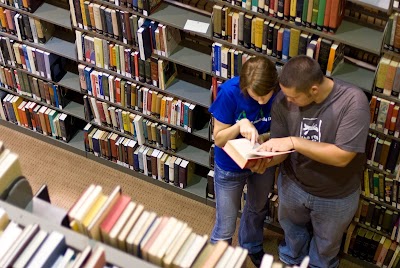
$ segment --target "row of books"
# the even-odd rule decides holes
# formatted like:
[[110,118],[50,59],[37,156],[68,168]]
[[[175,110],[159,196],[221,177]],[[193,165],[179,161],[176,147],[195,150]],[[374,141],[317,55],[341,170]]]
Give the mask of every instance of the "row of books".
[[162,267],[242,267],[247,255],[247,250],[237,247],[229,246],[225,241],[221,241],[214,245],[208,242],[208,235],[197,235],[187,224],[173,217],[159,216],[155,213],[144,209],[143,205],[136,203],[128,196],[123,194],[119,186],[114,189],[110,195],[104,194],[101,185],[90,185],[84,192],[68,213],[71,228],[76,231],[87,235],[94,239],[99,240]]
[[384,48],[392,50],[396,52],[400,52],[400,24],[399,13],[395,12],[391,14],[387,23],[387,27],[386,34],[384,38]]
[[352,21],[354,21],[359,24],[366,25],[364,26],[370,27],[381,30],[384,30],[388,20],[388,16],[386,12],[383,12],[371,7],[363,6],[363,4],[361,1],[360,3],[347,1],[346,6],[344,12],[344,16]]
[[73,136],[76,131],[73,125],[73,118],[69,115],[59,112],[55,110],[31,101],[25,100],[22,96],[17,96],[0,91],[1,103],[0,111],[2,119],[9,121],[20,126],[28,128],[45,135],[68,142]]
[[385,54],[380,60],[375,83],[375,89],[378,93],[382,93],[388,96],[392,96],[398,98],[399,98],[400,88],[400,69],[399,62],[400,64],[399,58],[393,57],[387,54]]
[[367,167],[364,171],[364,179],[360,181],[362,182],[361,185],[362,194],[367,197],[387,204],[400,209],[400,202],[399,180],[391,178],[381,173],[374,171]]
[[373,263],[379,267],[396,268],[400,267],[400,246],[394,241],[370,230],[356,225],[356,223],[351,223],[347,231],[343,250],[344,252],[362,260],[364,260]]
[[88,4],[90,9],[92,7],[94,15],[90,17],[93,21],[87,20],[82,29],[94,31],[99,34],[118,40],[128,45],[132,45],[138,47],[140,51],[140,56],[142,60],[146,60],[153,52],[168,57],[176,47],[181,40],[180,33],[178,29],[144,18],[128,12],[110,8],[109,7],[85,1],[84,4]]
[[180,0],[176,2],[181,2],[184,4],[188,5],[197,9],[206,11],[210,13],[212,13],[213,9],[213,2],[205,0]]
[[85,147],[88,152],[91,152],[95,155],[107,159],[127,168],[131,169],[158,180],[166,182],[181,188],[185,188],[195,183],[194,168],[194,164],[181,158],[169,154],[161,150],[144,145],[140,145],[136,140],[120,136],[116,133],[105,131],[98,128],[93,125],[89,124],[84,129],[85,143]]
[[[78,49],[78,60],[87,62],[105,70],[110,70],[129,78],[158,87],[162,90],[166,89],[176,76],[177,74],[177,69],[175,64],[171,62],[153,57],[143,60],[140,53],[132,49],[117,44],[113,44],[103,39],[86,35],[81,35],[80,31],[76,31],[77,35],[77,38],[82,38],[82,46],[78,45],[82,50]],[[90,85],[87,84],[88,90],[90,90]]]
[[0,230],[2,233],[0,236],[0,267],[77,267],[106,267],[106,261],[104,247],[98,246],[93,250],[89,245],[81,252],[67,245],[65,234],[55,231],[47,231],[40,228],[39,224],[30,224],[25,226],[19,225],[16,221],[10,220],[4,209],[0,208]]
[[[182,100],[169,97],[148,88],[137,86],[134,84],[116,79],[116,81],[110,80],[111,84],[115,82],[116,88],[118,93],[110,98],[104,98],[84,96],[85,114],[85,118],[89,121],[93,119],[98,123],[121,130],[125,131],[122,125],[113,120],[111,112],[116,109],[113,104],[122,106],[121,112],[129,117],[130,113],[123,108],[131,109],[141,113],[146,116],[150,116],[162,121],[170,125],[176,126],[184,128],[188,132],[192,132],[197,129],[201,129],[204,125],[202,123],[205,119],[196,121],[197,123],[193,120],[197,114],[201,113],[198,106]],[[103,98],[106,102],[100,102]],[[99,103],[102,103],[100,108]],[[96,106],[96,101],[98,102]]]
[[400,127],[400,123],[399,106],[392,101],[387,100],[376,96],[372,96],[370,103],[370,128],[383,132],[384,134],[393,136],[397,138],[399,137]]
[[0,37],[0,64],[7,65],[25,70],[31,73],[53,81],[54,82],[59,82],[66,72],[64,68],[65,64],[65,58],[55,54],[32,47],[28,45],[16,42],[6,37]]
[[[105,7],[102,12],[98,3],[94,4],[84,0],[73,0],[73,14],[75,14],[74,18],[72,19],[76,21],[76,26],[83,28],[89,24],[93,27],[95,25],[94,18],[100,16],[105,16]],[[162,0],[152,0],[154,1],[146,0],[138,0],[132,1],[120,0],[111,2],[116,5],[123,7],[127,7],[132,8],[132,11],[135,11],[147,16],[155,9],[161,4]]]
[[139,29],[137,32],[139,43],[140,56],[143,60],[148,58],[152,53],[167,57],[169,57],[181,41],[180,30],[176,28],[169,26],[164,25],[155,21],[150,20],[141,18],[139,21]]
[[[95,117],[95,122],[100,126],[106,126],[125,134],[130,135],[142,145],[146,143],[154,145],[165,150],[169,150],[173,152],[177,151],[182,143],[182,140],[184,136],[184,132],[177,130],[175,130],[163,124],[146,119],[141,114],[135,114],[110,106],[106,102],[97,101],[91,98],[90,103],[91,103],[91,107],[96,106],[95,110],[98,110],[100,114],[100,119]],[[98,123],[99,120],[102,124]]]
[[4,4],[23,10],[29,12],[33,13],[42,5],[44,1],[42,0],[28,0],[30,1],[22,0],[2,0],[1,3]]
[[44,102],[57,108],[62,109],[68,104],[69,100],[63,96],[66,94],[66,89],[61,88],[59,85],[39,79],[28,74],[18,69],[9,68],[0,66],[0,85],[5,88],[14,91],[20,95],[27,96],[39,101]]
[[[296,25],[310,27],[322,31],[334,33],[340,25],[343,16],[342,11],[342,6],[344,5],[344,1],[337,0],[335,1],[301,0],[295,1],[295,2],[287,0],[274,0],[270,1],[258,0],[251,1],[235,0],[226,0],[226,2],[236,5],[249,10],[281,19],[293,21]],[[224,11],[219,15],[214,11],[214,15],[217,18],[216,23],[221,22],[222,19],[229,20],[229,14],[231,11],[231,7],[223,7]]]
[[367,156],[367,163],[372,166],[380,169],[380,170],[388,172],[393,174],[394,172],[398,170],[398,161],[400,149],[400,142],[396,140],[392,140],[383,136],[373,133],[369,133],[367,140],[366,152]]
[[[255,51],[286,61],[298,55],[307,55],[317,60],[321,66],[322,72],[330,74],[343,56],[344,45],[316,35],[307,33],[294,28],[282,27],[282,25],[274,22],[263,21],[262,19],[258,19],[261,31],[255,32],[253,40],[252,30],[247,31],[250,43],[243,43],[245,47],[253,47]],[[226,56],[229,51],[236,51],[226,46],[222,51],[222,45],[216,42],[213,48],[213,59],[214,61],[213,68],[218,74],[222,67],[228,64],[229,57]],[[221,62],[224,58],[224,63]],[[222,76],[226,78],[230,77]]]
[[394,211],[384,206],[372,201],[361,199],[359,205],[358,213],[355,216],[355,221],[365,225],[382,233],[385,234],[388,238],[392,238],[394,240],[400,239],[400,236],[398,228],[399,220],[399,216],[397,211]]
[[[92,46],[86,42],[84,49],[88,54],[84,57],[78,54],[78,59],[96,65],[96,67],[116,72],[128,78],[160,88],[162,90],[166,89],[171,83],[177,75],[177,69],[175,63],[168,61],[151,57],[144,61],[139,57],[139,52],[126,49],[122,46],[110,44],[103,49],[97,50],[97,52],[102,52],[97,56],[93,56],[96,51],[88,51],[85,49]],[[78,69],[80,76],[88,76],[94,69],[88,67],[84,69],[87,66],[79,65]],[[82,89],[86,92],[89,91],[89,94],[92,90],[91,83],[85,83],[85,81],[82,77],[81,82]],[[96,38],[94,40],[104,44],[108,43],[104,40]],[[90,36],[89,39],[84,40],[91,40]]]
[[54,32],[55,28],[53,24],[31,17],[25,14],[21,14],[13,10],[7,9],[0,6],[0,19],[1,31],[17,36],[20,41],[27,40],[31,42],[38,43],[46,43],[50,39]]
[[81,1],[81,6],[83,6],[85,12],[82,18],[82,24],[78,24],[79,27],[85,30],[94,31],[100,34],[131,45],[137,46],[138,44],[136,33],[138,29],[138,21],[139,17],[135,14],[132,14],[126,11],[117,9],[109,8],[109,7],[88,1]]

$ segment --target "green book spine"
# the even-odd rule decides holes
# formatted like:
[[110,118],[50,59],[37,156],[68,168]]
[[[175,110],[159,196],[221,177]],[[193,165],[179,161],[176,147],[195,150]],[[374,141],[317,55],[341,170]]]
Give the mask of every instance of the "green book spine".
[[116,62],[115,60],[116,64],[116,69],[119,74],[121,73],[121,69],[120,56],[120,52],[119,45],[116,45],[115,54]]
[[307,18],[308,8],[309,0],[304,0],[303,6],[302,17],[302,25],[305,26],[306,24]]
[[320,0],[314,0],[313,3],[312,15],[311,20],[311,26],[312,28],[316,28],[317,24],[318,13],[319,3]]
[[318,12],[317,21],[317,30],[318,30],[322,31],[324,23],[325,10],[326,4],[326,0],[319,0]]
[[374,173],[373,178],[373,192],[375,197],[378,197],[379,195],[379,175],[376,173]]
[[393,15],[391,15],[388,20],[387,25],[386,33],[384,39],[384,48],[389,49],[390,45],[391,34],[393,25]]

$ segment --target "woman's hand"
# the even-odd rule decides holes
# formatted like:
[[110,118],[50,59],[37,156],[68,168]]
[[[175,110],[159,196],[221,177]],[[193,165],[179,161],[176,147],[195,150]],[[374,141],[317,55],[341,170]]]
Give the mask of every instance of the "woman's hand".
[[249,140],[253,146],[258,139],[259,135],[257,130],[253,124],[246,118],[239,120],[240,132],[240,134],[245,138]]
[[265,172],[267,168],[268,163],[271,162],[272,158],[273,157],[268,157],[270,158],[264,158],[258,159],[254,166],[250,167],[250,169],[252,172],[261,174],[265,173]]

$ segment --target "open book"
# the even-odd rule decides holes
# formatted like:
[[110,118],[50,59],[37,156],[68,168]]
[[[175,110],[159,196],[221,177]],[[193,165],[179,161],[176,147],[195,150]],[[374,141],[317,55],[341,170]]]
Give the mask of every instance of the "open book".
[[257,144],[253,146],[251,145],[250,140],[243,138],[237,139],[229,140],[226,144],[222,149],[235,161],[237,165],[243,169],[252,167],[255,161],[261,158],[267,158],[272,157],[278,155],[287,154],[295,151],[294,150],[278,152],[273,152],[257,151],[257,149],[261,144]]

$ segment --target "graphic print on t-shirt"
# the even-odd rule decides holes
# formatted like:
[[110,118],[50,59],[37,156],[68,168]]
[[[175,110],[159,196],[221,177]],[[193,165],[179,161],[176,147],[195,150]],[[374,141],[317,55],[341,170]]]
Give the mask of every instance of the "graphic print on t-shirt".
[[303,118],[303,119],[300,126],[300,137],[313,141],[320,142],[321,134],[321,126],[322,122],[320,119],[316,118]]
[[[252,124],[255,124],[261,121],[267,122],[271,121],[271,117],[265,117],[264,114],[263,109],[262,111],[261,107],[254,121],[251,121]],[[247,118],[246,114],[247,113],[243,110],[239,115],[235,122],[237,122],[244,118]]]

